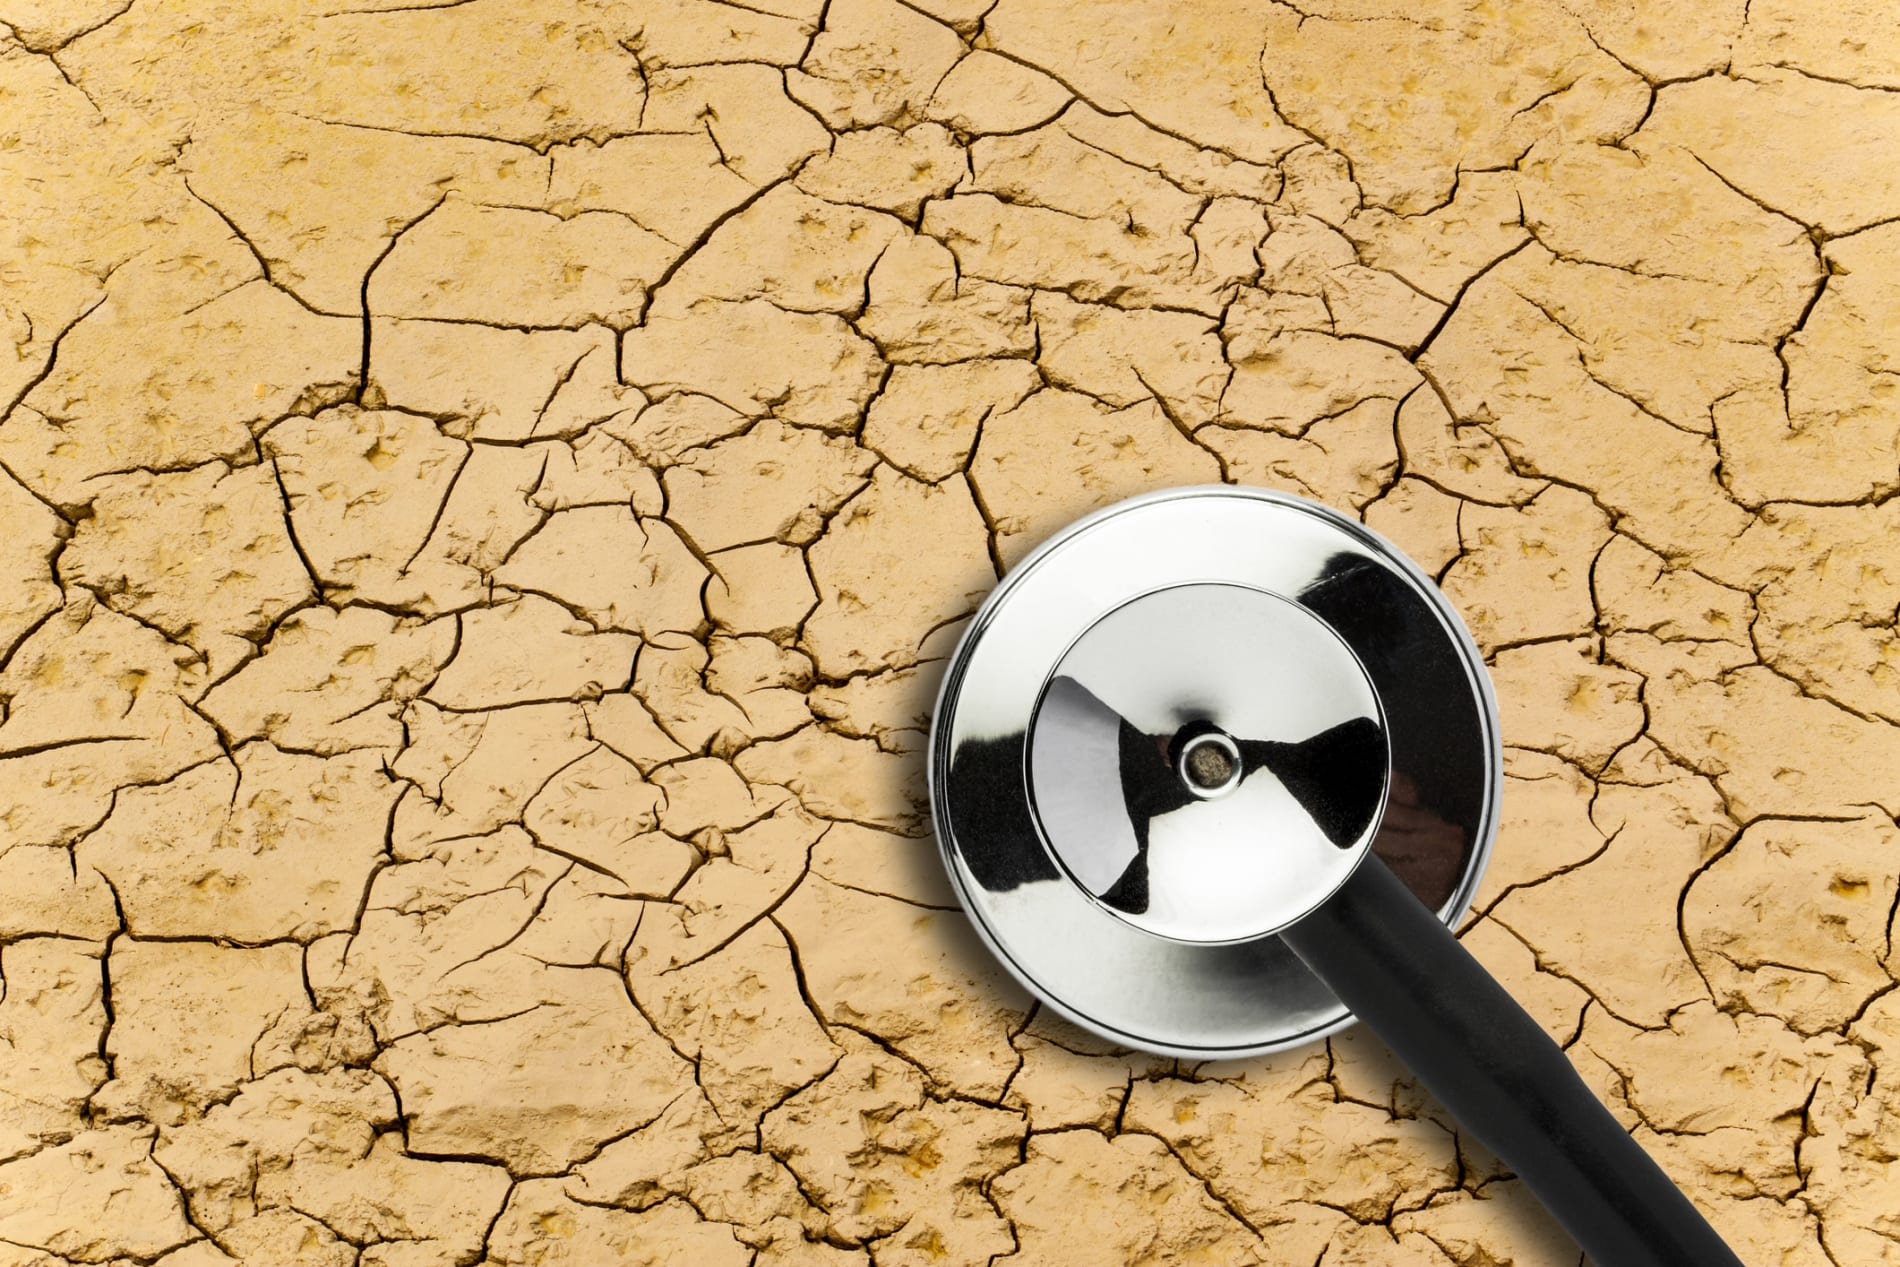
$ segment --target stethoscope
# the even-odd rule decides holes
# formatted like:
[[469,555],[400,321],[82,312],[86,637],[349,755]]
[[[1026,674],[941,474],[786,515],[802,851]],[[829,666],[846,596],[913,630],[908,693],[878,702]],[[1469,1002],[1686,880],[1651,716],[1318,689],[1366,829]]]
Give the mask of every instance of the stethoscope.
[[1196,1059],[1233,1058],[1291,1048],[1364,1021],[1472,1135],[1514,1170],[1600,1267],[1741,1267],[1717,1233],[1581,1082],[1562,1051],[1449,932],[1471,904],[1497,829],[1502,760],[1496,708],[1480,652],[1439,590],[1390,543],[1327,507],[1273,493],[1222,486],[1174,490],[1125,501],[1072,524],[1019,563],[981,606],[949,661],[933,722],[929,771],[938,836],[953,885],[987,946],[1039,999],[1081,1025],[1128,1047]]

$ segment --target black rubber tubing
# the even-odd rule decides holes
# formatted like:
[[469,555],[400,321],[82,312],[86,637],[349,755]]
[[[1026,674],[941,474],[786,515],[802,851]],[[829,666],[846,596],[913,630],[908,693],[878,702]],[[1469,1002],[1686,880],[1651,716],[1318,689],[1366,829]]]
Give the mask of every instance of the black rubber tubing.
[[1740,1261],[1692,1204],[1581,1081],[1563,1052],[1376,855],[1369,854],[1337,894],[1280,937],[1362,1022],[1381,1038],[1468,1132],[1517,1174],[1598,1267],[1741,1267]]

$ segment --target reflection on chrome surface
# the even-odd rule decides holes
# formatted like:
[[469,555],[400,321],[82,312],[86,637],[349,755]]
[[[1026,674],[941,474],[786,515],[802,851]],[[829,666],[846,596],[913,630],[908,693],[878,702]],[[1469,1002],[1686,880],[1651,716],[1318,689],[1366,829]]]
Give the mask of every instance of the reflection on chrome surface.
[[[1351,849],[1378,813],[1385,780],[1386,748],[1381,728],[1373,718],[1355,716],[1303,741],[1285,742],[1231,737],[1240,757],[1239,786],[1260,775],[1277,780],[1309,818],[1314,828],[1337,849]],[[1149,859],[1151,828],[1156,819],[1199,805],[1204,799],[1180,774],[1178,756],[1181,746],[1214,729],[1211,722],[1190,723],[1173,734],[1146,734],[1115,712],[1073,677],[1057,676],[1052,682],[1043,707],[1102,714],[1114,728],[1121,803],[1133,842],[1133,856],[1112,884],[1092,894],[1109,906],[1129,914],[1144,914],[1150,908]]]
[[1328,558],[1320,578],[1300,591],[1298,601],[1333,628],[1356,651],[1386,714],[1392,767],[1390,803],[1372,847],[1429,909],[1438,910],[1451,900],[1480,840],[1493,778],[1482,718],[1472,687],[1471,669],[1435,609],[1376,558],[1340,553]]
[[1345,882],[1367,847],[1385,795],[1388,766],[1379,702],[1353,652],[1322,620],[1296,602],[1251,585],[1188,581],[1141,594],[1092,621],[1061,656],[1035,708],[1028,739],[1028,787],[1032,813],[1056,861],[1085,893],[1146,932],[1190,943],[1230,942],[1270,934],[1306,915]]

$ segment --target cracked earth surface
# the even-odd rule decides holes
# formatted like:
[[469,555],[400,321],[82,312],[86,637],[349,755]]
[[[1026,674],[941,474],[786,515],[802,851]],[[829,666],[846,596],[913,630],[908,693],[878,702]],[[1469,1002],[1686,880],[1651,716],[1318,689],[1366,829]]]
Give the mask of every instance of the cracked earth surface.
[[1506,824],[1465,941],[1561,1040],[1586,1078],[1756,1267],[1900,1265],[1900,1009],[1893,930],[1900,854],[1900,26],[1879,2],[1456,0],[1068,4],[985,0],[332,0],[328,11],[268,0],[0,0],[0,791],[0,1264],[732,1264],[1135,1263],[1571,1267],[1577,1255],[1513,1180],[1359,1032],[1276,1058],[1200,1066],[1113,1050],[1040,1012],[976,947],[939,874],[923,803],[922,745],[938,667],[978,599],[1039,538],[1086,509],[1156,486],[1225,480],[1317,496],[1393,537],[1440,579],[1493,664],[1507,744]]

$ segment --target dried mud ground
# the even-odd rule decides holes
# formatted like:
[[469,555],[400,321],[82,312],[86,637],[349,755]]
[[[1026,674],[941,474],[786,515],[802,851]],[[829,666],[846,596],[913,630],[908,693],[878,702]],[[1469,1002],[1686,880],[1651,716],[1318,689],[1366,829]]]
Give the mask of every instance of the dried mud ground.
[[1218,479],[1314,495],[1392,536],[1440,579],[1493,664],[1508,749],[1505,826],[1466,941],[1566,1046],[1580,1071],[1755,1267],[1900,1265],[1900,1012],[1893,930],[1900,851],[1900,26],[1886,3],[1320,0],[1074,5],[1055,0],[461,1],[0,0],[0,828],[0,1264],[784,1264],[1228,1264],[1573,1267],[1578,1255],[1512,1180],[1358,1032],[1278,1058],[1200,1066],[1112,1051],[1037,1009],[978,949],[937,872],[920,757],[940,663],[978,599],[1035,541],[1080,512],[1135,491]]

